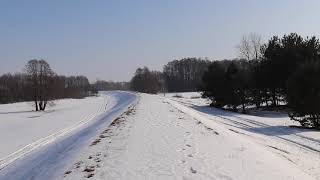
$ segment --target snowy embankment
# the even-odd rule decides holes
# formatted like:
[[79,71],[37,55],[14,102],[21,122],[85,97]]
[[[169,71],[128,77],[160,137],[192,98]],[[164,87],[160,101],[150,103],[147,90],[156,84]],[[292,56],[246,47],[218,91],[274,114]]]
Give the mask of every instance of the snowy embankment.
[[123,115],[115,121],[115,123],[105,129],[79,157],[69,168],[65,169],[65,173],[60,175],[60,179],[113,179],[122,180],[133,179],[214,179],[233,179],[242,180],[284,179],[288,180],[297,179],[316,179],[314,176],[282,156],[276,149],[269,147],[257,142],[235,130],[231,130],[222,124],[206,116],[198,111],[170,99],[161,96],[141,94],[140,101],[136,107]]
[[293,128],[288,126],[299,126],[297,122],[290,120],[287,114],[278,112],[256,111],[251,113],[254,115],[241,114],[210,107],[208,107],[209,102],[203,99],[198,99],[190,98],[190,94],[194,95],[197,93],[180,93],[180,98],[174,98],[172,93],[167,96],[176,104],[183,105],[189,108],[189,112],[196,114],[204,119],[209,123],[213,122],[222,126],[233,132],[267,148],[295,165],[305,172],[320,180],[320,132],[312,129],[307,129]]
[[72,100],[70,99],[55,101],[56,106],[50,108],[45,112],[32,112],[27,103],[19,103],[8,105],[0,105],[0,139],[2,143],[0,151],[1,159],[0,179],[47,179],[54,178],[55,174],[60,172],[59,170],[64,168],[82,149],[86,147],[88,142],[95,137],[100,128],[107,126],[128,106],[136,100],[136,95],[125,92],[116,91],[114,92],[102,92],[99,97],[93,97],[80,100]]

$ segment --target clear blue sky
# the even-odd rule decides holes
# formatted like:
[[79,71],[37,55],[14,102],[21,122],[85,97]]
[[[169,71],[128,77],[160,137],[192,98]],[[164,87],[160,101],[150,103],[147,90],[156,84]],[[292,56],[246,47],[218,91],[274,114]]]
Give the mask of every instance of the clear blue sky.
[[152,69],[161,69],[164,64],[174,59],[185,57],[207,57],[214,59],[234,58],[238,56],[236,47],[240,40],[242,35],[252,32],[258,33],[266,40],[273,35],[281,35],[291,32],[296,32],[305,36],[309,35],[320,35],[320,0],[314,0],[216,0],[126,0],[42,0],[0,0],[0,74],[8,72],[20,72],[28,60],[34,58],[42,58],[47,60],[58,74],[73,75],[84,74],[92,81],[96,79],[113,80],[118,81],[129,80],[137,67],[146,65]]

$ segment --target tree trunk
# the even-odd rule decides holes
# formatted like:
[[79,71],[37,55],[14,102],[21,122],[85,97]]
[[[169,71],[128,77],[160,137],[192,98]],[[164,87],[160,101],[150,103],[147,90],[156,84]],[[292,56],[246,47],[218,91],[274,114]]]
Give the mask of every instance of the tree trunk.
[[42,105],[40,100],[39,105],[40,112],[42,109]]
[[272,104],[275,108],[277,106],[276,93],[276,89],[273,89],[272,92],[272,102],[273,100]]
[[36,111],[39,111],[37,101],[35,99],[35,103]]
[[43,112],[45,110],[47,103],[48,102],[44,102],[43,108]]
[[40,101],[39,103],[39,107],[42,112],[44,110],[43,105],[43,101]]

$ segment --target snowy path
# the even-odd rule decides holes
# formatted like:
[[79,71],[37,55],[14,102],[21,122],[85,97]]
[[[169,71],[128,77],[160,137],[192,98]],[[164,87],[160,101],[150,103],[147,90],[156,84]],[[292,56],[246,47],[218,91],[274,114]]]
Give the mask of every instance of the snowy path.
[[172,103],[180,107],[182,103],[186,107],[188,107],[188,111],[198,115],[205,119],[212,121],[219,124],[241,136],[265,146],[289,161],[295,164],[301,169],[307,173],[320,180],[320,132],[318,131],[294,128],[287,127],[290,125],[296,125],[298,124],[290,120],[286,114],[271,112],[257,112],[255,116],[236,113],[222,110],[206,106],[201,99],[175,98],[170,98]]
[[[40,132],[44,132],[49,129],[51,133],[53,130],[60,129],[52,134],[36,141],[28,145],[3,159],[1,163],[4,168],[0,172],[0,179],[9,180],[48,179],[55,179],[56,174],[63,170],[66,165],[69,164],[73,157],[80,153],[97,134],[100,129],[107,126],[131,104],[137,99],[135,94],[117,91],[113,92],[103,92],[103,99],[107,98],[107,106],[105,100],[97,102],[99,108],[82,118],[78,119],[75,123],[68,126],[61,121],[52,122],[46,125],[34,123],[39,128],[45,128]],[[56,115],[71,115],[67,118],[72,118],[76,117],[74,113],[83,114],[80,107],[71,113],[65,106]],[[86,108],[92,107],[87,101],[82,110],[87,113]],[[52,116],[44,114],[45,116],[52,119]],[[57,124],[62,122],[62,126],[58,125]],[[22,135],[20,138],[24,138]]]
[[78,160],[71,166],[65,170],[65,174],[61,174],[61,179],[85,179],[89,177],[92,179],[115,179],[119,180],[140,179],[165,179],[163,180],[178,179],[184,180],[191,179],[230,179],[244,180],[283,179],[287,180],[298,179],[302,179],[306,180],[314,178],[302,171],[298,166],[279,155],[269,148],[230,130],[222,125],[207,118],[192,109],[171,100],[158,96],[142,94],[139,103],[131,113],[127,113],[120,118],[111,126],[103,131],[99,137],[87,150],[82,153]]

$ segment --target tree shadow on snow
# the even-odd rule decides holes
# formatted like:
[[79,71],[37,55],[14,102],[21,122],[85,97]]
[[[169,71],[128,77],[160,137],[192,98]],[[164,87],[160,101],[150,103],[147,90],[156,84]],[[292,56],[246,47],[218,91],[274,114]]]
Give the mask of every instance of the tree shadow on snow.
[[250,110],[248,114],[254,116],[262,117],[273,118],[283,118],[288,117],[288,114],[286,113],[280,112],[266,111],[252,110],[251,112]]
[[32,110],[28,110],[26,111],[14,111],[4,112],[0,112],[0,114],[18,114],[23,113],[36,112]]
[[51,109],[51,110],[39,111],[32,110],[18,111],[12,111],[4,112],[0,112],[0,116],[2,113],[3,115],[8,114],[16,114],[29,113],[33,112],[46,113],[46,114],[51,113],[57,110]]
[[[210,115],[214,117],[218,117],[223,120],[218,122],[231,127],[239,128],[245,131],[253,133],[260,134],[268,136],[273,136],[281,139],[298,145],[303,146],[312,150],[319,152],[319,150],[300,143],[300,142],[290,138],[284,137],[287,135],[291,135],[295,136],[299,139],[303,139],[310,142],[310,141],[317,144],[320,144],[320,139],[317,139],[299,134],[304,132],[315,131],[314,129],[300,128],[294,128],[290,126],[286,126],[282,125],[275,126],[264,123],[254,119],[254,116],[250,115],[252,118],[240,117],[244,114],[241,114],[212,107],[208,106],[198,106],[192,105],[191,107],[196,110],[203,113]],[[275,116],[276,119],[279,116]]]

